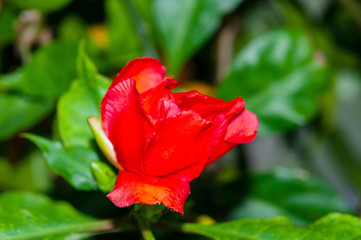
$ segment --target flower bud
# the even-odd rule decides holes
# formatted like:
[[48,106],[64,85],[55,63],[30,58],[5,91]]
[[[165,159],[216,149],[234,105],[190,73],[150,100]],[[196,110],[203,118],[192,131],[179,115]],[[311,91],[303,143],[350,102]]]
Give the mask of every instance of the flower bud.
[[102,127],[101,119],[99,117],[95,116],[90,116],[92,117],[88,117],[88,123],[97,143],[100,148],[110,162],[116,167],[121,170],[123,170],[123,168],[118,164],[117,160],[113,145],[109,140],[104,131]]

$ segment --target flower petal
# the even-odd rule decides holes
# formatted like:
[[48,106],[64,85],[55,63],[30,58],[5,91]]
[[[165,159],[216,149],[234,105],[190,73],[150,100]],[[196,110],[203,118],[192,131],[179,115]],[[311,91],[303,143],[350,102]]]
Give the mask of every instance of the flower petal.
[[127,64],[118,74],[112,84],[111,87],[118,84],[120,82],[130,78],[136,81],[136,87],[139,93],[142,93],[148,90],[157,86],[166,80],[164,78],[166,73],[166,69],[158,59],[147,57],[140,58],[134,59]]
[[224,141],[219,141],[219,143],[215,145],[212,151],[212,153],[206,164],[207,165],[211,164],[213,162],[225,154],[232,149],[238,145],[237,143],[232,143],[222,140]]
[[127,207],[137,203],[147,204],[152,205],[162,203],[167,207],[183,215],[184,204],[190,192],[190,188],[188,183],[167,178],[161,178],[148,176],[142,177],[126,171],[120,171],[117,178],[115,186],[112,192],[106,196],[118,207]]
[[211,156],[207,162],[207,165],[211,163],[232,149],[240,143],[245,143],[253,141],[257,134],[258,120],[255,114],[248,110],[244,110],[233,118],[230,122],[227,128],[227,131],[224,137],[224,140],[219,142],[214,148]]
[[214,146],[219,143],[222,139],[226,131],[227,127],[227,122],[226,118],[224,114],[218,114],[213,120],[211,124],[203,129],[198,135],[191,146],[191,148],[188,153],[185,157],[185,161],[192,164],[185,167],[176,172],[169,175],[170,178],[181,180],[187,182],[189,182],[200,175],[204,168],[206,163],[213,151]]
[[137,91],[134,80],[129,79],[121,82],[109,88],[101,104],[101,113],[103,129],[112,143],[114,147],[119,164],[125,169],[132,172],[139,173],[143,173],[143,164],[144,150],[148,142],[153,136],[153,130],[151,125],[142,110],[142,97]]
[[246,143],[250,142],[256,137],[258,125],[258,120],[256,115],[250,111],[245,109],[245,110],[235,116],[230,122],[227,129],[227,132],[224,139],[225,141],[235,143]]
[[180,113],[181,111],[179,107],[173,102],[175,101],[166,100],[162,100],[160,103],[159,115],[160,119],[161,120],[165,120],[175,115]]
[[171,90],[165,88],[165,87],[167,83],[163,82],[157,86],[143,93],[142,96],[144,99],[144,111],[153,124],[154,125],[160,120],[162,113],[161,108],[163,108],[164,107],[162,103],[164,100],[168,100],[174,102],[173,94],[172,94]]
[[235,99],[228,102],[221,99],[211,97],[200,93],[196,91],[190,91],[192,92],[180,93],[175,93],[174,97],[176,100],[178,105],[183,111],[190,110],[194,111],[201,115],[203,119],[209,120],[213,119],[216,115],[221,113],[225,114],[227,120],[231,119],[236,113],[241,111],[245,108],[245,104],[242,98],[238,97]]
[[157,133],[148,146],[145,154],[144,169],[146,174],[154,176],[164,176],[172,173],[192,164],[194,162],[189,162],[186,157],[192,147],[193,144],[198,135],[207,124],[207,121],[201,118],[197,113],[190,111],[184,111],[170,117],[159,124],[156,131]]
[[169,77],[168,77],[165,79],[166,83],[165,89],[166,88],[171,90],[175,88],[180,84],[171,76]]

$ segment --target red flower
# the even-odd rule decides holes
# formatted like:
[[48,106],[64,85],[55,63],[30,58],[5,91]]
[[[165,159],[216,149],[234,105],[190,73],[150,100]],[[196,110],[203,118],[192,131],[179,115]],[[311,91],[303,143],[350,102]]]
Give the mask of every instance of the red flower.
[[190,193],[189,182],[200,175],[205,166],[211,163],[240,143],[251,142],[256,136],[258,124],[257,117],[251,112],[244,109],[245,105],[241,97],[228,102],[193,91],[184,93],[172,93],[171,89],[175,88],[179,84],[171,77],[165,78],[166,69],[159,60],[146,57],[133,60],[127,64],[117,76],[106,93],[101,105],[102,126],[108,138],[113,145],[120,170],[114,189],[107,196],[117,207],[126,207],[136,203],[151,204],[162,203],[166,206],[182,214],[185,201]]

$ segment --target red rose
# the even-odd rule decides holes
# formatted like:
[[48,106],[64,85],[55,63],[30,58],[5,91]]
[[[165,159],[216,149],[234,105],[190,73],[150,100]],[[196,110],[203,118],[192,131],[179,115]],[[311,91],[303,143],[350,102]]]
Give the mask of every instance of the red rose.
[[172,93],[171,89],[177,86],[178,82],[171,77],[165,78],[166,69],[159,60],[146,57],[130,61],[117,76],[106,93],[101,104],[101,115],[103,128],[114,148],[117,164],[120,170],[114,189],[107,196],[117,207],[126,207],[136,203],[151,204],[162,203],[166,206],[182,214],[185,201],[190,193],[189,182],[200,175],[205,166],[211,163],[240,143],[251,142],[256,136],[258,124],[257,117],[251,112],[245,109],[244,101],[240,97],[228,102],[193,91],[184,93]]

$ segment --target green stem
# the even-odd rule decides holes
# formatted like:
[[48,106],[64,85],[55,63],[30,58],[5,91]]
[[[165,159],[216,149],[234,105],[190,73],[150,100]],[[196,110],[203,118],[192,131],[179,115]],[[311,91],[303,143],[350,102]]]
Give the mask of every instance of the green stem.
[[149,221],[141,216],[139,215],[134,215],[135,218],[144,240],[155,240],[155,238],[152,232],[151,231]]

